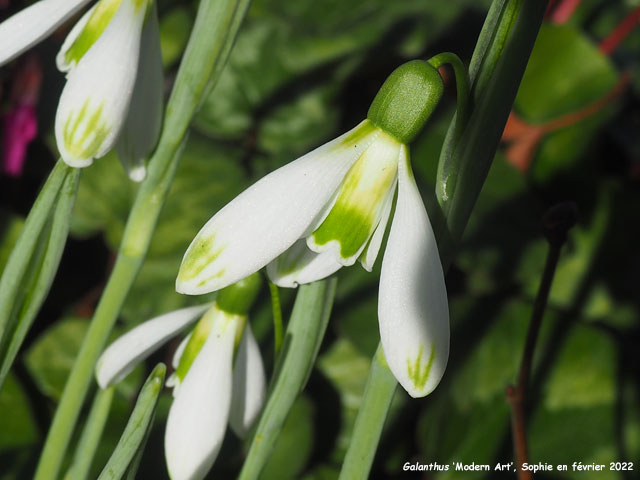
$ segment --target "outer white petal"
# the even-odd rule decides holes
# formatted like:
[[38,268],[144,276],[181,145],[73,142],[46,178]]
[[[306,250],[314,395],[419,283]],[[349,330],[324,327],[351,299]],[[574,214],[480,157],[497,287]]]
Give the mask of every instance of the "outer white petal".
[[68,34],[63,43],[56,57],[56,67],[62,72],[68,72],[74,65],[67,63],[65,56],[66,52],[73,44],[87,24],[91,16],[96,9],[98,2],[88,10],[74,26]]
[[68,76],[68,80],[62,93],[56,114],[55,131],[57,144],[63,160],[71,166],[82,167],[90,165],[94,158],[98,158],[106,154],[113,146],[126,118],[137,74],[141,32],[146,10],[145,4],[131,0],[123,0],[108,26]]
[[142,323],[119,338],[106,349],[98,360],[96,371],[96,376],[99,386],[103,388],[116,383],[127,375],[136,365],[147,357],[169,339],[194,322],[210,308],[210,304],[198,306],[189,307],[171,312]]
[[90,0],[41,0],[0,23],[0,65],[3,65],[45,38],[67,19],[84,6]]
[[388,192],[382,212],[380,220],[368,244],[362,254],[360,258],[361,265],[368,271],[371,272],[378,255],[384,237],[392,207],[395,190],[395,186]]
[[266,378],[260,350],[249,324],[247,321],[240,345],[237,352],[233,369],[233,376],[232,399],[229,421],[231,427],[240,438],[244,437],[257,419],[264,403],[266,387]]
[[[352,130],[263,178],[246,190],[216,214],[200,231],[185,254],[176,283],[177,291],[188,294],[200,294],[220,289],[237,281],[260,269],[290,247],[294,242],[308,233],[309,226],[315,224],[325,205],[332,199],[346,172],[380,132],[366,120]],[[359,131],[367,134],[358,135]]]
[[158,140],[162,124],[164,80],[160,47],[160,37],[157,13],[157,9],[154,3],[146,19],[142,34],[137,78],[126,122],[116,144],[118,156],[133,181],[142,181],[146,174],[145,159],[154,149]]
[[421,397],[427,395],[438,385],[447,364],[449,349],[449,320],[447,296],[442,268],[434,235],[423,203],[408,164],[408,154],[404,146],[404,155],[399,164],[399,190],[396,209],[383,261],[380,283],[378,310],[381,340],[386,359],[394,376],[412,397]]
[[333,252],[329,251],[319,254],[312,251],[308,248],[305,239],[300,239],[286,251],[278,257],[267,266],[267,273],[270,280],[277,285],[281,287],[294,288],[301,284],[308,283],[325,278],[339,270],[342,266],[335,258]]
[[230,322],[224,330],[214,328],[188,372],[173,403],[168,416],[165,437],[165,454],[170,477],[174,480],[200,480],[206,475],[215,460],[223,440],[228,420],[232,394],[232,365],[234,342],[237,326],[237,322]]

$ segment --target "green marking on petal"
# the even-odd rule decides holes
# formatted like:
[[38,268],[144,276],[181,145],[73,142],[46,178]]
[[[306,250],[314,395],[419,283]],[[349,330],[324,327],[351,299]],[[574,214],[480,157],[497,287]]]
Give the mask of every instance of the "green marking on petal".
[[349,170],[341,186],[337,199],[328,216],[312,235],[312,241],[317,246],[322,246],[334,241],[340,245],[340,256],[344,259],[348,259],[358,254],[369,240],[379,222],[385,200],[394,187],[401,144],[388,135],[381,133],[371,146],[365,151]]
[[95,42],[102,34],[114,16],[120,5],[123,0],[100,0],[85,26],[73,43],[65,53],[64,57],[67,64],[74,65],[78,63]]
[[102,114],[104,106],[104,101],[95,109],[89,106],[90,99],[87,99],[79,111],[72,110],[69,114],[63,128],[63,137],[64,147],[71,156],[77,159],[88,159],[93,158],[109,133],[110,129],[104,119]]
[[[181,383],[210,335],[222,335],[231,326],[243,326],[246,319],[242,316],[227,313],[221,310],[214,304],[204,315],[199,321],[194,329],[176,368],[175,374]],[[238,328],[235,333],[235,337],[234,342],[237,348],[241,338],[242,329]]]
[[427,363],[423,368],[422,359],[424,346],[421,343],[418,354],[413,362],[407,357],[407,367],[408,375],[417,390],[423,390],[429,377],[430,371],[433,365],[436,351],[434,342],[433,344],[432,342],[430,355]]
[[359,142],[364,140],[368,136],[378,129],[371,121],[367,119],[360,124],[359,128],[355,129],[352,133],[343,139],[338,145],[338,147],[342,147],[349,146],[356,147]]
[[[177,279],[178,283],[184,282],[192,280],[202,273],[203,270],[217,259],[224,249],[224,246],[215,247],[215,234],[207,236],[197,237],[190,247],[180,267]],[[222,276],[226,270],[223,269],[211,275],[206,279],[201,281],[199,285],[200,286],[213,279]]]

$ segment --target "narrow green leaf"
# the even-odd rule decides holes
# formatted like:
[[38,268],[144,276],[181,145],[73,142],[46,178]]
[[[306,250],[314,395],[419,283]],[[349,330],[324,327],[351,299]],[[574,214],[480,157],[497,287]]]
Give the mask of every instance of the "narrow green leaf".
[[[36,248],[33,252],[28,273],[24,275],[19,294],[14,297],[14,306],[15,317],[11,316],[6,338],[9,339],[9,328],[11,332],[11,339],[8,344],[4,343],[0,344],[0,388],[3,383],[31,325],[46,297],[57,272],[68,234],[71,216],[76,197],[80,173],[79,169],[67,169],[67,174],[61,189],[59,190],[50,222],[40,233],[38,243],[40,248]],[[18,298],[22,300],[19,304],[15,302]]]
[[101,439],[102,434],[111,406],[115,389],[113,386],[104,390],[100,389],[96,394],[92,407],[80,438],[78,442],[71,468],[65,477],[65,480],[85,480],[88,476],[95,454]]
[[336,285],[336,278],[300,286],[286,332],[281,354],[276,364],[274,377],[269,389],[268,399],[253,438],[251,446],[239,477],[240,480],[257,479],[272,454],[277,438],[296,399],[303,389],[311,372],[325,332],[333,303]]
[[0,345],[5,341],[7,333],[11,328],[10,322],[11,314],[14,309],[14,299],[21,285],[41,233],[47,222],[59,192],[70,168],[63,161],[58,161],[38,196],[26,220],[19,238],[2,273],[0,280]]
[[160,393],[164,384],[166,369],[165,364],[159,364],[154,369],[144,384],[128,423],[116,448],[100,475],[98,480],[113,480],[122,478],[137,461],[140,453],[144,448],[152,425]]

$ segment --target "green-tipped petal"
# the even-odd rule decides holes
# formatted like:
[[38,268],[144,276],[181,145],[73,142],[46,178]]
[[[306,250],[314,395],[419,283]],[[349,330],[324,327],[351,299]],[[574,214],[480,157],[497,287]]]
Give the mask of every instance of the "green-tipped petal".
[[318,253],[332,251],[337,262],[345,266],[352,265],[363,251],[380,221],[389,196],[393,194],[396,180],[398,161],[402,145],[389,135],[381,132],[377,138],[352,166],[345,178],[335,202],[326,218],[307,240],[309,248]]
[[8,62],[44,39],[66,20],[82,8],[90,0],[41,0],[17,13],[0,24],[0,66]]
[[319,216],[334,196],[347,171],[380,132],[365,121],[352,130],[295,161],[271,173],[247,189],[221,210],[203,227],[185,253],[176,283],[177,291],[188,294],[201,294],[220,289],[245,277],[263,267],[308,233],[309,227],[316,224]]
[[434,235],[423,203],[411,172],[405,147],[399,166],[398,200],[382,265],[379,291],[378,310],[381,341],[389,368],[403,388],[413,397],[422,397],[430,393],[438,384],[446,368],[449,350],[449,318],[447,296],[443,272]]
[[126,118],[137,74],[141,32],[146,14],[145,3],[137,0],[122,0],[117,12],[104,31],[69,74],[67,83],[62,93],[56,114],[55,131],[57,144],[63,160],[71,166],[82,167],[90,165],[94,159],[105,155],[113,146]]

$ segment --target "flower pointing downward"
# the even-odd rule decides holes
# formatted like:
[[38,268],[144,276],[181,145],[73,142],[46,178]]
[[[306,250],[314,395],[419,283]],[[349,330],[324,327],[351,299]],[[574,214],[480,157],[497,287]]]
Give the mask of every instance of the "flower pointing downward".
[[437,386],[446,366],[449,348],[448,304],[443,272],[432,228],[412,173],[407,145],[421,129],[440,99],[443,87],[439,73],[426,62],[412,60],[394,71],[376,96],[366,119],[352,130],[261,179],[217,213],[200,231],[185,254],[175,286],[180,293],[201,294],[220,289],[266,266],[269,277],[280,286],[291,287],[321,279],[358,260],[366,270],[371,270],[379,253],[397,188],[397,202],[382,266],[378,311],[381,340],[388,365],[395,376],[411,396],[420,397],[428,394]]
[[174,400],[168,416],[165,437],[165,453],[170,477],[175,480],[196,480],[204,478],[215,460],[221,446],[228,423],[238,436],[244,437],[257,418],[264,400],[266,380],[259,348],[247,321],[247,311],[251,305],[260,286],[260,280],[257,274],[221,291],[213,304],[181,309],[150,320],[133,329],[108,347],[99,359],[96,374],[99,385],[104,388],[117,382],[125,376],[140,362],[168,340],[199,320],[196,326],[179,346],[173,360],[175,371],[166,384],[173,387]]
[[[132,180],[141,181],[145,175],[144,159],[155,146],[160,131],[162,106],[162,72],[157,15],[154,0],[100,0],[86,12],[67,37],[56,59],[59,70],[67,72],[67,81],[60,98],[55,121],[55,132],[58,148],[64,161],[73,167],[86,167],[115,147]],[[0,66],[41,40],[86,4],[86,0],[41,0],[0,24]]]

